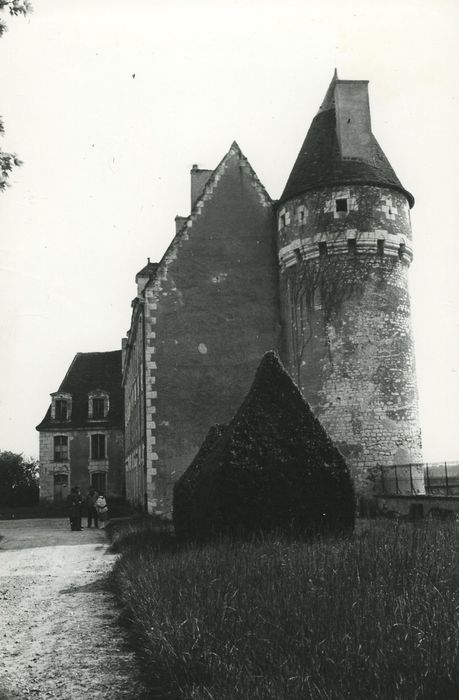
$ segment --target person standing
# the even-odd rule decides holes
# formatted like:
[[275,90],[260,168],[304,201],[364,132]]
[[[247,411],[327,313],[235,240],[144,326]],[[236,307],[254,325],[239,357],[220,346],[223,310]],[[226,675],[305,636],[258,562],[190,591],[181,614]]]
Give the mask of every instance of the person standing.
[[108,518],[108,509],[106,500],[102,492],[98,497],[95,504],[99,519],[102,523],[101,527],[104,528],[106,519]]
[[75,486],[76,511],[77,512],[76,519],[76,530],[81,532],[82,528],[81,526],[82,516],[82,510],[83,500],[79,486]]
[[73,486],[71,492],[67,498],[67,504],[70,523],[70,529],[73,531],[77,531],[81,530],[81,505],[82,501],[78,486]]
[[88,492],[85,502],[87,510],[87,527],[91,528],[93,519],[94,521],[94,526],[98,529],[98,514],[96,506],[96,502],[98,497],[97,491],[91,486]]

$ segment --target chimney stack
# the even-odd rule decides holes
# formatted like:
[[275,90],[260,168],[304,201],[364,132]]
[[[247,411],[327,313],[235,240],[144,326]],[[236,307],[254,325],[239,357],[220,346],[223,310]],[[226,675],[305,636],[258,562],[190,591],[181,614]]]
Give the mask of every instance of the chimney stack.
[[210,177],[213,172],[212,170],[207,170],[199,169],[197,164],[193,164],[192,168],[190,172],[191,176],[191,208],[192,210],[197,201],[203,193],[205,186]]
[[368,81],[337,80],[335,84],[336,127],[341,157],[362,160],[372,162],[371,135],[371,123],[368,90]]

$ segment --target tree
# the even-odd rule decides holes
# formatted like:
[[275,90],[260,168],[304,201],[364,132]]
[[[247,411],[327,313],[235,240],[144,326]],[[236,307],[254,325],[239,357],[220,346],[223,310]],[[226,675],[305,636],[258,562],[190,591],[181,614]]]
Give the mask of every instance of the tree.
[[14,507],[35,505],[38,501],[39,493],[38,466],[38,462],[31,458],[24,458],[24,455],[2,450],[0,453],[0,506]]
[[[8,184],[8,179],[14,167],[22,164],[16,154],[5,152],[0,147],[0,191],[4,190]],[[15,16],[22,15],[24,16],[33,9],[27,0],[0,0],[0,12],[8,11],[10,15]],[[4,21],[0,18],[0,37],[5,33],[7,27]],[[0,116],[0,135],[4,135],[4,128],[2,119]]]

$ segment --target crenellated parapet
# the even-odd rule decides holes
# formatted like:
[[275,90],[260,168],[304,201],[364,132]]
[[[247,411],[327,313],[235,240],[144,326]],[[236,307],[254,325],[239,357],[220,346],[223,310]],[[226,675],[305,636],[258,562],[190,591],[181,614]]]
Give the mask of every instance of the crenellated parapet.
[[354,229],[350,229],[335,234],[325,231],[303,238],[297,238],[279,249],[279,258],[282,269],[288,268],[302,261],[312,260],[331,255],[345,255],[349,256],[362,255],[374,255],[379,257],[388,256],[396,258],[405,265],[409,265],[413,257],[411,242],[401,234],[393,234],[384,230],[366,231],[359,232]]

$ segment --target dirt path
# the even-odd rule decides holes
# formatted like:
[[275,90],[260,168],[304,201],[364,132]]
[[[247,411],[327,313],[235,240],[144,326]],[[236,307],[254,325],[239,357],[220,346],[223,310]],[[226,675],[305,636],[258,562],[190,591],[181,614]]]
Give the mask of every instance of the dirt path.
[[0,521],[0,700],[48,699],[71,700],[138,700],[144,696],[134,656],[126,647],[124,634],[117,624],[117,614],[111,594],[104,589],[104,578],[113,565],[115,555],[107,554],[107,542],[103,530],[85,529],[81,532],[70,532],[66,519]]

